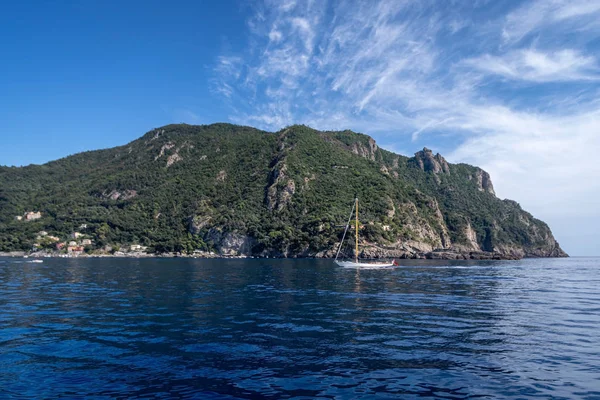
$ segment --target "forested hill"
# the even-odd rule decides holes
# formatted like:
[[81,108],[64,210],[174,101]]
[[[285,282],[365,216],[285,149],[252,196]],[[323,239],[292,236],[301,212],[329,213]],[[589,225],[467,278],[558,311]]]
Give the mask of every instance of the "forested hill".
[[348,131],[320,132],[305,126],[293,126],[276,133],[227,124],[200,125],[169,125],[152,131],[124,146],[78,154],[45,164],[22,167],[0,167],[0,251],[43,249],[51,250],[72,251],[101,252],[141,245],[149,252],[192,252],[199,250],[227,254],[270,256],[330,256],[342,233],[339,226],[346,222],[354,197],[359,196],[361,207],[361,247],[363,255],[373,257],[481,257],[565,256],[546,224],[522,210],[516,202],[496,198],[490,176],[479,168],[463,164],[450,164],[441,156],[425,149],[408,158],[379,148],[369,136]]

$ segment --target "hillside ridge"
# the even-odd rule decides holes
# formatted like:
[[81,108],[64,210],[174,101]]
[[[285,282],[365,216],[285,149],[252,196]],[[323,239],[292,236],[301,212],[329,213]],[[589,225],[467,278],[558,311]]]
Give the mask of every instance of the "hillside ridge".
[[276,132],[268,132],[246,126],[218,123],[209,125],[173,124],[154,129],[123,146],[80,153],[44,164],[21,167],[0,167],[0,251],[21,251],[53,253],[92,254],[138,251],[157,253],[174,252],[204,254],[282,257],[331,257],[335,251],[354,196],[361,200],[361,255],[366,257],[429,258],[506,258],[566,256],[546,224],[525,211],[514,201],[497,199],[489,173],[476,166],[448,163],[443,156],[425,148],[410,158],[381,149],[370,136],[350,131],[319,131],[303,125],[293,125]]

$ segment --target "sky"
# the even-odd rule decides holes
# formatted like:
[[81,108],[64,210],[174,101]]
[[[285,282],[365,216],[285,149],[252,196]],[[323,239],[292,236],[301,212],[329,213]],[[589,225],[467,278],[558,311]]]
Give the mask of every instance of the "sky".
[[536,217],[548,222],[561,246],[572,255],[600,255],[600,61],[600,0],[365,0],[155,1],[83,1],[5,2],[0,7],[0,165],[38,164],[79,152],[125,144],[154,128],[171,123],[207,124],[215,122],[230,122],[276,131],[290,124],[306,124],[318,129],[350,129],[371,135],[381,147],[409,156],[425,146],[441,153],[448,161],[474,164],[490,172],[498,197],[514,199]]

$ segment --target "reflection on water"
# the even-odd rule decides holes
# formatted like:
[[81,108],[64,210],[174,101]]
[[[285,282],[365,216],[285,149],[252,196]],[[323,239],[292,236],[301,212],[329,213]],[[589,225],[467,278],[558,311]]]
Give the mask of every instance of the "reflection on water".
[[519,398],[534,396],[546,398],[600,398],[600,335],[596,334],[600,319],[600,259],[532,260],[503,262],[409,261],[395,270],[359,270],[339,268],[324,260],[64,259],[53,259],[37,265],[5,257],[0,263],[0,398],[171,398],[288,398],[293,397],[352,398],[466,398],[470,397]]

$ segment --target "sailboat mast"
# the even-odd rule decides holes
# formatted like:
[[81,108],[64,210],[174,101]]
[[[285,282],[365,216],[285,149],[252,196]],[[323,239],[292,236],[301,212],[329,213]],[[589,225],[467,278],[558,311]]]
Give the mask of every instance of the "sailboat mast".
[[358,198],[356,198],[355,201],[356,216],[355,223],[356,234],[355,235],[355,262],[358,263],[358,232],[359,228],[358,215]]

